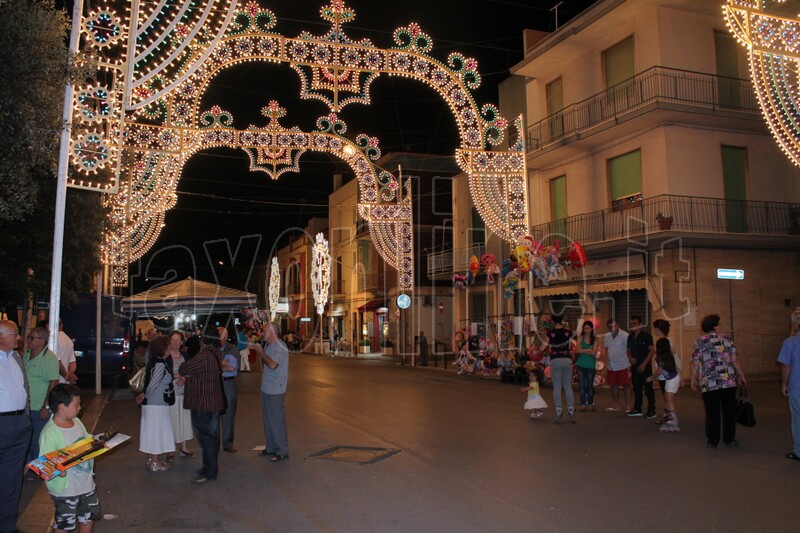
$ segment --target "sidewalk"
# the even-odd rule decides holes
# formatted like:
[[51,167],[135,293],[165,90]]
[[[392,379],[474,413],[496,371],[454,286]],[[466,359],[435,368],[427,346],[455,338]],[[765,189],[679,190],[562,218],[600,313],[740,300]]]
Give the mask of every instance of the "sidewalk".
[[[24,482],[20,504],[20,513],[18,521],[18,528],[28,533],[45,533],[50,531],[54,512],[53,504],[44,482],[37,480]],[[90,433],[95,433],[95,427],[113,390],[104,388],[99,396],[92,391],[82,391],[81,398],[82,410],[80,418]]]

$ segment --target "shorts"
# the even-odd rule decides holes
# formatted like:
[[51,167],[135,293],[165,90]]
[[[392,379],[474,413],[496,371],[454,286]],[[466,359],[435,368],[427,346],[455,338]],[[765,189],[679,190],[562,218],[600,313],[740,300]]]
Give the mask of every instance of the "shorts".
[[68,531],[77,530],[77,523],[86,523],[99,520],[101,516],[100,502],[95,490],[81,495],[64,497],[57,496],[50,494],[55,506],[55,528]]
[[631,376],[630,369],[618,370],[611,370],[609,369],[607,377],[607,383],[612,386],[627,386],[631,385]]
[[676,394],[679,388],[681,379],[680,375],[676,375],[676,376],[663,382],[663,387],[665,392]]

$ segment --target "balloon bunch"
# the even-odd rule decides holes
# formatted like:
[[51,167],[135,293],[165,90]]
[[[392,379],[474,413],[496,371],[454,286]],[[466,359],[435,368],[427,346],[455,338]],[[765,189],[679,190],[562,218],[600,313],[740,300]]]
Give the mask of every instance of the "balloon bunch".
[[246,327],[254,330],[259,331],[262,325],[267,323],[269,320],[266,312],[252,307],[247,307],[242,309],[241,316],[241,322]]
[[487,276],[487,281],[490,285],[495,283],[495,276],[501,273],[500,267],[497,264],[496,256],[490,253],[486,253],[481,256],[481,263]]
[[[560,258],[560,243],[557,239],[551,246],[545,246],[530,236],[522,236],[513,247],[508,259],[503,260],[501,271],[503,278],[504,298],[509,299],[513,298],[521,277],[531,271],[542,285],[548,286],[552,279],[556,279],[563,274],[564,270]],[[586,265],[586,256],[582,246],[577,242],[572,242],[564,262],[573,267],[580,267]]]

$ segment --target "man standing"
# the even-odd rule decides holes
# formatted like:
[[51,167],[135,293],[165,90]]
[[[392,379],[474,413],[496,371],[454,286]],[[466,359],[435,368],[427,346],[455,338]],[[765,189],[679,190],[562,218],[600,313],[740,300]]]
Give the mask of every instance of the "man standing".
[[59,317],[59,324],[58,343],[56,353],[57,358],[59,362],[59,383],[69,383],[73,384],[77,383],[76,369],[77,365],[74,350],[74,344],[72,340],[63,330],[63,323]]
[[784,341],[777,360],[780,364],[782,380],[782,394],[788,398],[791,416],[791,427],[793,442],[793,451],[785,455],[787,458],[800,461],[800,308],[797,308],[791,315],[793,335]]
[[223,389],[226,400],[226,409],[221,416],[222,426],[222,439],[223,449],[230,453],[236,453],[237,449],[233,446],[234,438],[234,430],[238,393],[236,384],[239,368],[239,350],[228,342],[228,331],[226,327],[220,325],[217,329],[219,337],[222,371],[222,379]]
[[222,390],[220,354],[217,340],[209,336],[202,336],[200,340],[201,347],[199,352],[180,366],[180,377],[185,378],[184,399],[184,408],[191,410],[192,423],[197,433],[197,439],[202,451],[203,466],[193,483],[201,484],[218,478],[218,459],[220,443],[219,422],[219,415],[225,408],[225,398]]
[[633,417],[642,416],[643,397],[642,390],[643,388],[649,404],[644,418],[651,419],[656,417],[655,404],[655,397],[652,380],[652,361],[654,354],[654,348],[653,337],[644,330],[640,316],[632,315],[630,319],[630,332],[627,342],[627,355],[630,360],[632,383],[634,394],[634,408],[626,414]]
[[420,358],[420,366],[427,366],[428,362],[428,342],[426,337],[424,331],[420,331],[419,336],[417,340],[418,346],[418,351]]
[[622,387],[624,392],[625,409],[628,408],[630,395],[631,381],[629,368],[630,364],[627,354],[628,333],[620,329],[615,320],[609,319],[606,324],[610,332],[604,336],[604,351],[608,366],[608,373],[607,380],[612,392],[612,406],[605,409],[609,411],[620,411],[619,394],[619,388]]
[[[23,357],[30,394],[30,418],[33,430],[32,437],[28,449],[27,460],[28,462],[39,457],[39,437],[44,426],[50,420],[50,413],[46,401],[49,393],[55,385],[59,383],[59,363],[57,357],[47,346],[49,331],[43,327],[36,327],[31,329],[26,337],[28,348]],[[31,472],[28,479],[36,479],[35,473]]]
[[15,350],[18,345],[19,335],[16,324],[7,320],[0,320],[0,481],[0,532],[11,532],[17,529],[18,508],[21,492],[22,478],[26,455],[31,436],[32,430],[29,414],[28,385],[22,360]]
[[289,362],[287,346],[281,341],[278,325],[274,323],[267,323],[262,328],[262,338],[267,344],[266,348],[256,344],[256,352],[262,360],[264,368],[262,378],[261,392],[262,414],[266,445],[262,455],[269,456],[272,463],[288,458],[288,439],[285,415],[285,397],[288,379]]

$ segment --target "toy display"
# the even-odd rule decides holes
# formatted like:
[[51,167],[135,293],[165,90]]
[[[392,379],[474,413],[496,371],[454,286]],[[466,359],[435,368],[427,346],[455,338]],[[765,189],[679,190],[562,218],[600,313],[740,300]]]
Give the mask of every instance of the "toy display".
[[65,473],[69,469],[105,453],[111,449],[128,440],[130,436],[115,432],[110,434],[107,432],[93,437],[87,437],[61,449],[55,450],[39,457],[26,465],[30,469],[46,481],[50,480]]

